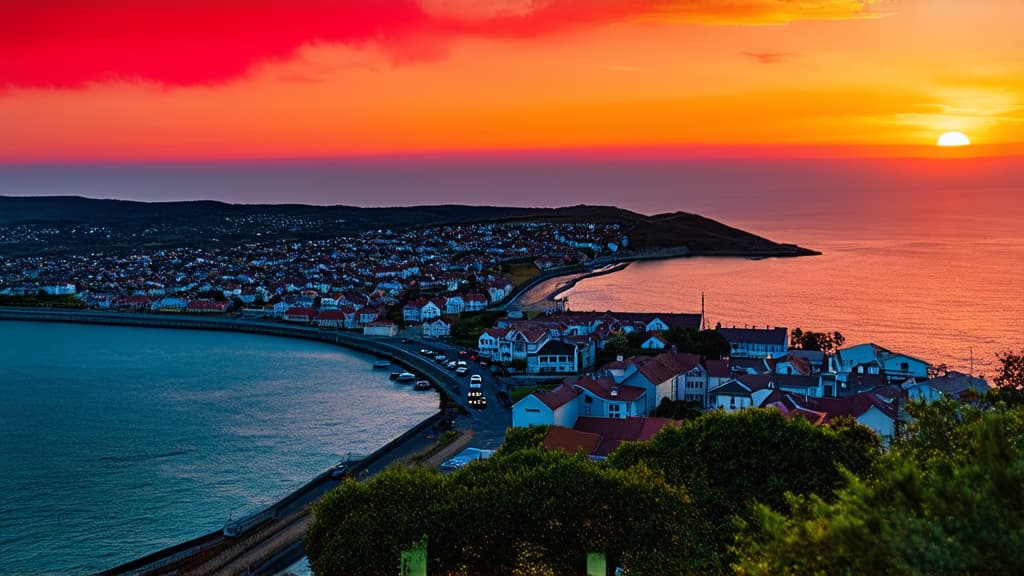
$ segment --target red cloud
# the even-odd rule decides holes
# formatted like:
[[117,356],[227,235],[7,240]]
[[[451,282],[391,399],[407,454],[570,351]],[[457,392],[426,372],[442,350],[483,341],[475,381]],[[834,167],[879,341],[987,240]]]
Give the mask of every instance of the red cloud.
[[178,0],[171,2],[140,0],[25,0],[14,6],[12,0],[6,0],[0,21],[0,85],[74,87],[93,81],[140,78],[178,86],[218,82],[244,74],[255,61],[290,57],[301,45],[316,42],[358,44],[373,42],[391,44],[430,24],[431,19],[413,0],[361,1],[304,1],[299,8],[288,2],[269,0]]
[[711,0],[599,0],[583,2],[572,0],[359,0],[177,0],[170,2],[143,0],[0,0],[0,90],[5,86],[42,87],[77,87],[88,83],[122,79],[139,79],[172,85],[191,85],[223,82],[241,76],[259,61],[290,58],[300,46],[311,43],[374,44],[402,60],[436,57],[450,36],[527,37],[624,20],[649,19],[712,23],[773,23],[805,18],[822,19],[860,16],[869,0],[809,0],[799,3],[776,0],[734,0],[725,4]]

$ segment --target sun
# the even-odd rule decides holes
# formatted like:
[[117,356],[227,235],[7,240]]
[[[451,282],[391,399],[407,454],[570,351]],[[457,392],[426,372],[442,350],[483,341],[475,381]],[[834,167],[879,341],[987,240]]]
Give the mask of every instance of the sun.
[[944,132],[938,139],[937,145],[944,147],[951,147],[966,146],[970,145],[970,140],[964,133],[957,131]]

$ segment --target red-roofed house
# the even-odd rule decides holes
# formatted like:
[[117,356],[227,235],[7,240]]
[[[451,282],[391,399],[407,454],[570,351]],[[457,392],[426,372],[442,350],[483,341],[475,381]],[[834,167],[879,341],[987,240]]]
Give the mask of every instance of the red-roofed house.
[[422,309],[428,302],[424,297],[408,302],[403,308],[403,320],[408,323],[417,323],[422,321]]
[[287,310],[284,315],[285,320],[293,322],[311,322],[316,315],[317,311],[313,308],[305,307],[292,307]]
[[515,403],[512,408],[512,426],[517,427],[525,427],[533,425],[556,425],[571,428],[576,421],[578,413],[577,399],[580,395],[580,391],[567,384],[563,383],[548,391],[542,390],[536,390]]
[[596,451],[589,453],[595,456],[605,457],[609,454],[623,442],[630,441],[648,441],[666,426],[671,425],[681,425],[682,422],[665,418],[649,417],[631,417],[620,419],[612,419],[581,416],[573,428],[578,432],[597,435],[603,438]]
[[425,321],[433,318],[437,318],[441,316],[444,309],[444,301],[440,298],[435,298],[426,302],[421,309],[420,317],[420,321]]
[[317,325],[323,328],[334,328],[336,329],[344,327],[345,321],[345,313],[339,310],[323,310],[315,316],[314,321]]
[[580,449],[589,455],[597,453],[604,439],[598,434],[580,431],[560,426],[550,426],[548,432],[543,441],[544,449],[555,450],[570,454],[576,454]]
[[487,308],[488,301],[485,295],[478,293],[470,293],[465,296],[465,310],[470,312],[475,311],[481,311]]
[[648,414],[648,406],[647,391],[640,387],[618,384],[611,375],[595,378],[589,375],[565,381],[582,393],[581,399],[582,405],[578,413],[584,416],[594,416],[606,418],[625,418],[631,416],[640,416]]
[[228,306],[228,302],[219,302],[212,300],[189,300],[186,311],[190,313],[222,313],[226,311]]

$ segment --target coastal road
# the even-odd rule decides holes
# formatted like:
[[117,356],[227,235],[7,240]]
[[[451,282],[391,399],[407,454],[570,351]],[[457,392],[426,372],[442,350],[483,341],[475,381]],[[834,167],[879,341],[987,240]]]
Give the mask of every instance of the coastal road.
[[465,360],[470,372],[464,376],[459,376],[438,364],[437,367],[451,375],[457,387],[455,391],[464,404],[468,394],[470,375],[479,374],[482,379],[482,390],[487,400],[487,407],[483,409],[468,408],[468,416],[457,422],[457,427],[472,429],[474,436],[471,447],[487,449],[496,449],[504,439],[506,429],[511,425],[511,408],[506,408],[499,398],[499,392],[509,394],[507,384],[490,371],[490,366],[482,367],[479,362],[469,359],[476,352],[441,340],[411,339],[404,343],[399,339],[394,339],[392,343],[406,352],[427,358],[419,353],[421,349],[428,349],[446,356],[448,360]]

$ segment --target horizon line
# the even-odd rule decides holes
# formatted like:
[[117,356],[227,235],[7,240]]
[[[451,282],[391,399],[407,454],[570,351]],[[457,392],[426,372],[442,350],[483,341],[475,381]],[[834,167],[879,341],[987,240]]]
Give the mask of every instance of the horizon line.
[[934,145],[768,145],[746,144],[538,148],[453,149],[437,150],[374,151],[320,155],[312,154],[193,156],[158,156],[130,158],[114,156],[35,158],[0,158],[0,167],[37,166],[118,165],[239,164],[258,163],[283,164],[308,162],[374,164],[396,161],[433,163],[509,162],[592,161],[636,161],[747,160],[929,160],[1006,159],[1024,156],[1024,142],[997,144],[974,144],[962,147],[941,147]]

